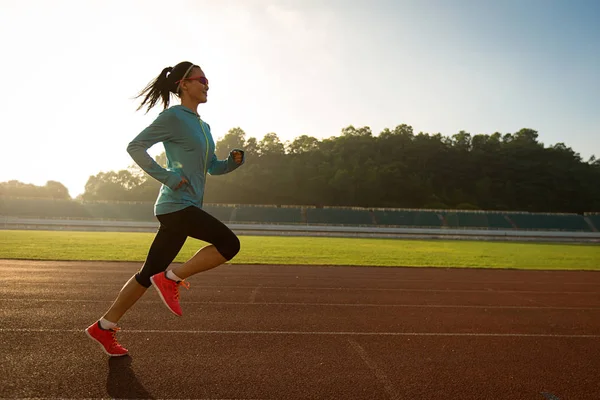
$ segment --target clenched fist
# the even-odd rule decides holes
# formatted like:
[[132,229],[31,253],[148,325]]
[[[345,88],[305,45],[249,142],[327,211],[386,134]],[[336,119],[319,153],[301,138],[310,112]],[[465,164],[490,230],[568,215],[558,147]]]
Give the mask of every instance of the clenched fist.
[[231,156],[232,156],[237,165],[241,165],[241,164],[243,160],[243,154],[245,154],[241,151],[237,151],[237,150],[231,152]]

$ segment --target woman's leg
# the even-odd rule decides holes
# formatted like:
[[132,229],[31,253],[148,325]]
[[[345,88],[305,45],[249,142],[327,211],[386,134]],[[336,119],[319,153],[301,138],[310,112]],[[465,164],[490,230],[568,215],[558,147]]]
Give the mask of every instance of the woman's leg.
[[147,288],[139,284],[133,275],[125,284],[122,288],[114,302],[102,318],[111,323],[116,324],[121,318],[143,295],[146,292]]
[[193,257],[183,264],[171,270],[179,279],[185,279],[193,275],[216,267],[232,259],[240,251],[240,242],[236,235],[224,224],[213,216],[198,208],[193,208],[186,209],[189,218],[186,218],[186,235],[210,244],[200,249]]
[[185,242],[187,236],[179,230],[178,222],[181,218],[181,212],[158,216],[160,227],[149,250],[146,260],[140,271],[128,280],[103,318],[89,326],[85,331],[87,335],[101,345],[105,353],[111,356],[125,356],[129,351],[121,346],[116,339],[115,335],[118,330],[117,323],[120,319],[140,298],[151,284],[150,277],[165,270],[177,255]]
[[170,271],[152,276],[152,282],[166,306],[176,315],[181,316],[182,312],[179,302],[179,285],[189,286],[185,279],[197,273],[216,267],[233,258],[239,252],[240,243],[236,235],[225,225],[209,214],[197,207],[190,207],[182,211],[184,216],[179,227],[186,235],[209,243],[209,245],[201,249],[189,260],[182,265],[174,268]]
[[137,274],[131,277],[121,290],[115,301],[103,317],[106,320],[113,323],[117,323],[121,318],[144,294],[151,284],[150,277],[155,274],[165,271],[175,258],[186,241],[187,236],[177,229],[177,224],[172,222],[176,215],[167,214],[166,216],[157,216],[161,222],[160,227],[149,250],[146,260],[144,264]]

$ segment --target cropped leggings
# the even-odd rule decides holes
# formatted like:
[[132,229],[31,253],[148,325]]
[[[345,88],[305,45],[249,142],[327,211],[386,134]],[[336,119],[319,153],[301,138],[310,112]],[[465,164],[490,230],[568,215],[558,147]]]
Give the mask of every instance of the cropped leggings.
[[157,233],[150,248],[144,264],[135,276],[138,283],[147,288],[151,286],[150,277],[155,274],[165,271],[175,258],[185,243],[188,236],[212,244],[226,260],[230,260],[240,251],[240,243],[238,238],[227,226],[211,215],[197,207],[191,206],[182,210],[167,214],[157,215],[160,225]]

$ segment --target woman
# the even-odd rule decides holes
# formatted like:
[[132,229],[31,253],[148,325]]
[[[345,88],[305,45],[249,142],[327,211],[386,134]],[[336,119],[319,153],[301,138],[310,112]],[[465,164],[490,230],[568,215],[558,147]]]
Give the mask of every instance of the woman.
[[[179,299],[179,286],[190,287],[185,279],[195,274],[218,266],[231,259],[239,252],[240,243],[236,235],[225,225],[202,209],[206,174],[217,175],[229,173],[244,163],[244,151],[235,148],[226,160],[218,160],[214,152],[215,146],[209,127],[197,114],[197,105],[207,102],[208,80],[200,67],[189,62],[182,62],[173,67],[165,68],[157,78],[146,86],[137,97],[145,96],[138,110],[147,105],[148,112],[161,98],[164,108],[160,115],[128,145],[127,150],[135,162],[147,173],[163,184],[154,206],[154,212],[160,225],[143,266],[123,287],[112,305],[102,318],[86,329],[87,335],[100,344],[109,356],[121,356],[127,354],[127,350],[117,342],[115,335],[118,330],[117,323],[152,284],[169,310],[178,316],[182,315]],[[187,262],[168,271],[167,268],[180,251],[188,236],[210,243],[201,249]],[[159,142],[163,143],[167,158],[167,169],[163,168],[148,155],[147,149]],[[182,104],[169,107],[170,93],[180,98]]]

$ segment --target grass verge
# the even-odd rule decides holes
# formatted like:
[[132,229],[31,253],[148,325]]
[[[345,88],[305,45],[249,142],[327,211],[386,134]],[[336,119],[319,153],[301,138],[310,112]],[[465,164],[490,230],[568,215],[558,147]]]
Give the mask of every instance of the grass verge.
[[[462,267],[489,268],[600,270],[600,246],[594,245],[460,241],[334,238],[240,236],[242,250],[231,262],[237,264],[291,264],[316,265],[405,266]],[[66,260],[143,261],[154,236],[150,233],[145,233],[0,230],[0,259]],[[205,243],[189,238],[175,261],[182,262],[192,256]]]

